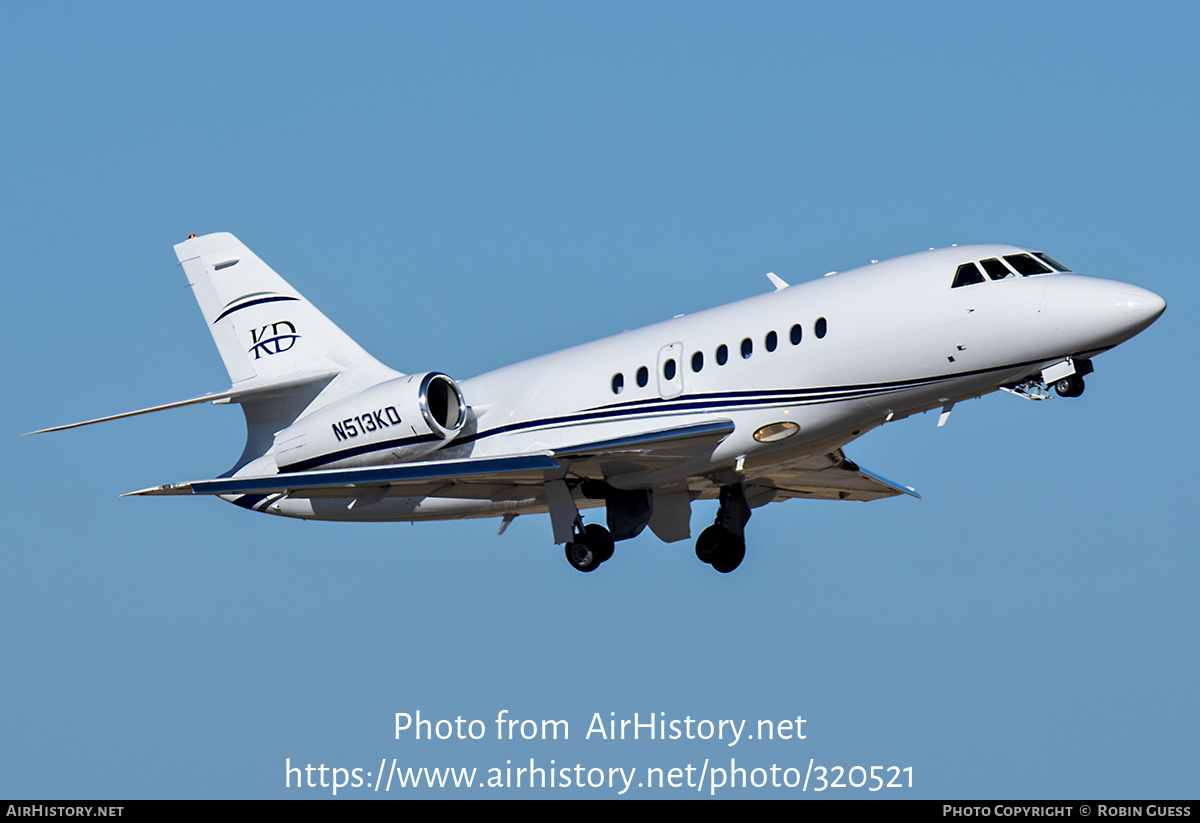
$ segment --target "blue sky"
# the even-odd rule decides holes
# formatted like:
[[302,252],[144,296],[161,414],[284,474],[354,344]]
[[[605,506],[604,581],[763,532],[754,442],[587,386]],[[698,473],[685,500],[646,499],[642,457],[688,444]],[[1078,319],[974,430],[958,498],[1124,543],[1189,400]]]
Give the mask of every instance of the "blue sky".
[[[1197,560],[1193,525],[1195,286],[1197,13],[1191,5],[686,3],[581,4],[128,4],[9,8],[0,38],[3,235],[8,278],[5,527],[0,574],[0,795],[57,798],[329,796],[329,789],[285,789],[285,762],[377,770],[381,760],[430,767],[620,767],[746,766],[912,766],[914,788],[879,793],[899,797],[1194,797],[1198,767]],[[544,517],[521,517],[499,538],[496,522],[342,525],[271,519],[208,499],[117,499],[125,490],[219,474],[238,456],[244,429],[236,408],[203,406],[48,436],[17,438],[19,432],[221,390],[229,383],[170,248],[189,234],[231,230],[377,357],[403,371],[441,370],[461,379],[516,360],[765,291],[770,270],[791,282],[950,242],[1009,242],[1040,247],[1080,272],[1133,282],[1164,295],[1170,308],[1153,328],[1098,360],[1084,398],[1036,403],[996,394],[958,407],[942,430],[930,414],[872,432],[846,450],[862,466],[917,487],[925,498],[842,504],[791,502],[755,511],[744,566],[726,577],[695,561],[690,544],[661,545],[647,532],[591,576],[569,569]],[[711,719],[806,719],[804,741],[585,741],[592,715]],[[570,741],[396,741],[395,712],[433,717],[567,719]],[[605,788],[536,790],[534,797],[612,797]],[[765,787],[722,796],[821,796]],[[695,789],[631,789],[633,796],[692,796]],[[694,506],[694,532],[712,519],[711,505]]]

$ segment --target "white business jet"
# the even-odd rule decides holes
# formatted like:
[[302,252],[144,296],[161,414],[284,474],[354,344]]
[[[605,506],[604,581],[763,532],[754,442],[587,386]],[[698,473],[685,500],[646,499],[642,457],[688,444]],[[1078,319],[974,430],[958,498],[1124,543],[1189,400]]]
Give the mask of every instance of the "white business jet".
[[[1005,245],[960,246],[922,252],[790,286],[772,273],[770,293],[542,356],[459,382],[438,371],[404,375],[374,359],[231,234],[192,236],[174,247],[232,381],[229,391],[43,431],[56,430],[203,402],[240,404],[247,422],[247,444],[234,466],[218,478],[148,488],[133,495],[215,495],[249,510],[305,519],[352,521],[402,521],[503,517],[502,531],[518,515],[549,512],[554,537],[575,569],[589,573],[612,556],[615,541],[633,538],[647,526],[666,543],[688,539],[692,501],[717,499],[716,519],[695,541],[696,555],[721,573],[735,570],[745,555],[744,529],[754,507],[791,498],[864,501],[917,492],[857,466],[841,447],[883,423],[939,408],[941,426],[955,403],[1002,389],[1032,399],[1080,396],[1094,357],[1148,328],[1166,309],[1162,297],[1133,285],[1078,275],[1040,251]],[[605,506],[607,527],[582,521],[580,509]]]

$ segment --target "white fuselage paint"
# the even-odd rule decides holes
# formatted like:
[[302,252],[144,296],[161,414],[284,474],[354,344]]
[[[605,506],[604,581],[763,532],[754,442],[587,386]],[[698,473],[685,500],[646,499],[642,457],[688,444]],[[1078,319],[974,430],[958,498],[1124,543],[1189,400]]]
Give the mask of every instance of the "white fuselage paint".
[[[1091,357],[1133,336],[1156,319],[1164,305],[1160,297],[1133,285],[1064,273],[1017,277],[950,288],[959,263],[1029,251],[1015,246],[988,245],[931,250],[866,266],[524,361],[461,382],[462,392],[477,418],[459,438],[436,453],[447,458],[526,454],[720,418],[733,420],[736,428],[713,452],[664,472],[639,472],[608,479],[622,488],[654,488],[732,469],[740,459],[748,470],[838,448],[883,423],[978,396],[1034,376],[1063,357]],[[389,497],[347,509],[345,500],[282,499],[263,510],[288,516],[344,520],[414,520],[546,512],[542,498],[498,502],[444,498]],[[796,434],[775,443],[760,443],[752,436],[761,426],[786,421],[800,426]],[[675,377],[664,375],[665,360],[675,359]],[[793,325],[803,330],[799,345],[790,340]],[[693,371],[693,353],[703,354],[703,368]],[[717,349],[727,346],[727,363],[718,364]],[[619,394],[611,388],[618,373],[625,383]],[[815,325],[824,317],[826,336],[817,337]],[[766,336],[776,333],[775,351],[767,351]],[[649,373],[643,388],[636,377],[643,366]],[[743,358],[742,344],[750,339],[753,353]],[[580,499],[581,506],[602,504]]]

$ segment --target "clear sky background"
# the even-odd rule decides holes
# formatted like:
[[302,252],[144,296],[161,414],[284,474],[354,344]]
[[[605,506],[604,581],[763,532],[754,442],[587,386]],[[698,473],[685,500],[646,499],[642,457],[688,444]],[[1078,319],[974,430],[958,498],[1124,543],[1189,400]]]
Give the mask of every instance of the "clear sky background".
[[[329,789],[285,790],[285,762],[377,770],[382,758],[413,766],[538,767],[721,767],[912,766],[914,789],[879,792],[892,797],[1196,797],[1200,767],[1196,507],[1196,264],[1200,15],[1194,4],[465,3],[11,4],[0,32],[0,175],[5,284],[4,522],[0,566],[0,797],[74,798],[328,796]],[[647,531],[590,576],[569,568],[544,516],[519,518],[500,538],[497,519],[412,525],[308,523],[253,514],[212,499],[117,499],[129,489],[219,475],[240,453],[244,424],[237,408],[201,406],[52,435],[18,438],[25,431],[225,389],[229,381],[170,247],[190,233],[232,231],[376,356],[402,371],[440,370],[460,379],[548,351],[770,290],[767,270],[793,281],[951,242],[1009,242],[1041,248],[1080,272],[1132,282],[1164,295],[1169,309],[1153,328],[1098,360],[1083,398],[1033,403],[1002,393],[960,405],[942,430],[930,414],[875,430],[846,449],[852,459],[925,495],[870,503],[790,502],[755,511],[746,562],[727,577],[696,561],[691,543],[661,544]],[[804,716],[805,741],[584,740],[593,713],[620,718],[775,720]],[[488,721],[488,740],[394,740],[395,712]],[[498,711],[518,719],[567,719],[570,741],[496,741]],[[614,797],[608,788],[536,791],[536,797]],[[694,506],[693,532],[712,521],[714,504]],[[793,789],[724,792],[724,796],[801,796]],[[634,796],[695,796],[695,789],[634,790]]]

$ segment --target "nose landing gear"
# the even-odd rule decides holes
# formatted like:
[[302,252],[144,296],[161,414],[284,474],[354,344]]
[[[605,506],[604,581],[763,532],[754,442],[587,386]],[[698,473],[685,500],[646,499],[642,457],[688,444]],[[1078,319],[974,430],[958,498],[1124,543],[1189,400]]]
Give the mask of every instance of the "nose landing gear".
[[1054,389],[1059,396],[1066,398],[1075,398],[1081,396],[1086,388],[1082,374],[1074,374],[1063,378],[1054,383]]

